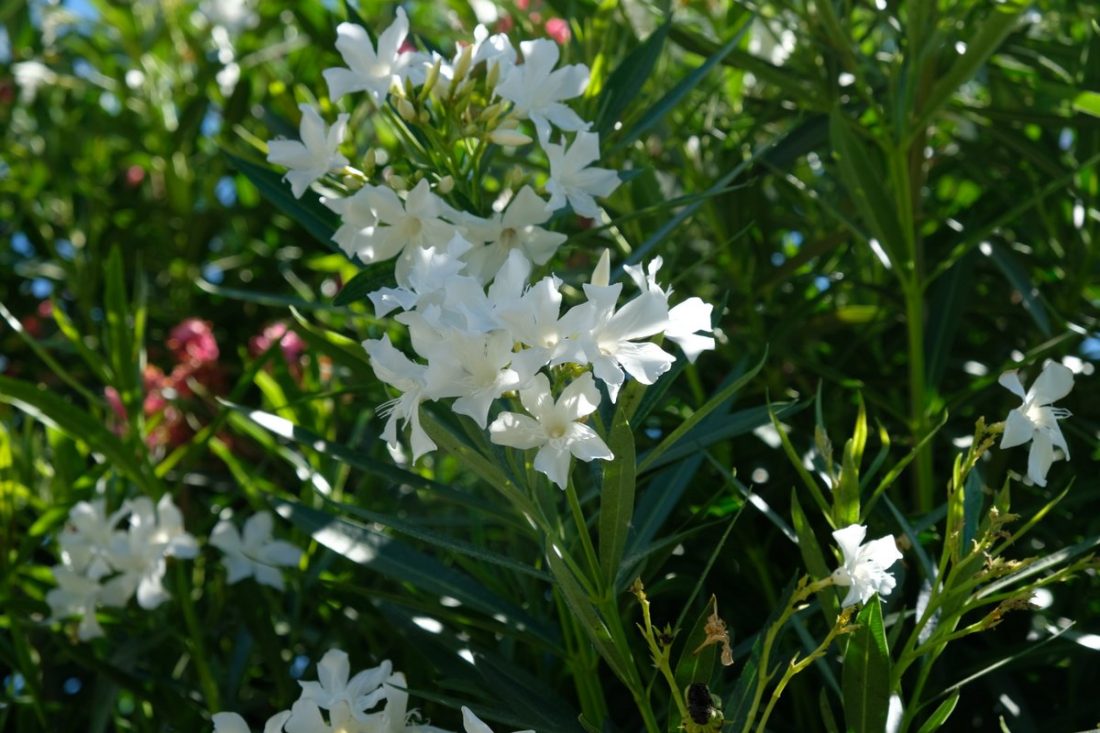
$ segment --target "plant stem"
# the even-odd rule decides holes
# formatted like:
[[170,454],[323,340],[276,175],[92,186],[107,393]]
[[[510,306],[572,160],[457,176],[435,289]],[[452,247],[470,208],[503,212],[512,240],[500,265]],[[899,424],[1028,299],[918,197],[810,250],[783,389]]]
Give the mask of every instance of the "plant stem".
[[569,478],[566,491],[567,498],[589,568],[590,576],[598,592],[601,590],[601,576],[598,560],[573,481]]
[[189,582],[182,562],[176,560],[174,569],[176,592],[178,599],[190,637],[191,654],[195,663],[195,667],[206,702],[207,708],[212,714],[221,711],[217,684],[211,672],[206,656],[202,633],[196,615]]
[[[742,733],[747,733],[752,730],[752,725],[765,689],[772,676],[768,671],[770,656],[776,638],[779,632],[795,611],[799,604],[813,594],[834,584],[831,576],[805,585],[808,576],[800,580],[800,587],[795,590],[781,614],[771,626],[766,631],[757,670],[757,683],[753,698]],[[775,703],[768,703],[771,708]]]
[[840,634],[851,630],[856,627],[847,625],[851,610],[850,608],[840,615],[826,637],[817,648],[804,658],[800,660],[793,658],[783,676],[777,684],[772,694],[756,729],[756,733],[764,733],[767,721],[786,686],[793,677],[805,669],[817,659],[824,655],[834,639]]

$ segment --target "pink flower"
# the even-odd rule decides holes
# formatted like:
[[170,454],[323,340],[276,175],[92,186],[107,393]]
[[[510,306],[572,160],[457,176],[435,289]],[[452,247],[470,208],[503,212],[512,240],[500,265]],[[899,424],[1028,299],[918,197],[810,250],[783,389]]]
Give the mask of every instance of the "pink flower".
[[219,351],[210,322],[194,318],[190,318],[183,321],[172,329],[167,343],[168,347],[181,363],[202,364],[215,362],[219,355]]
[[280,321],[267,325],[261,333],[249,339],[249,352],[253,357],[257,357],[265,352],[278,342],[284,359],[293,375],[297,378],[301,373],[301,361],[304,354],[306,345],[302,338],[294,331],[290,330],[285,322]]
[[558,18],[552,18],[546,21],[545,28],[546,34],[560,45],[567,44],[571,37],[571,32],[568,23],[564,19]]

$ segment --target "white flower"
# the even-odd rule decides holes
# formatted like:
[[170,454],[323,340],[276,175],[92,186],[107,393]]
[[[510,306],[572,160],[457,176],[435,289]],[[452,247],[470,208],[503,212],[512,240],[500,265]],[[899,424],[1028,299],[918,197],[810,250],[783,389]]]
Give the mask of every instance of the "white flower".
[[84,641],[103,636],[104,633],[95,616],[96,609],[102,589],[98,581],[86,577],[63,565],[52,567],[52,573],[59,586],[47,592],[45,600],[50,607],[52,621],[75,616],[81,616],[78,632],[79,638]]
[[[423,179],[407,194],[404,202],[387,186],[366,186],[352,198],[364,197],[364,201],[356,203],[356,210],[361,211],[364,204],[369,206],[377,220],[377,224],[360,230],[354,238],[355,253],[364,264],[387,260],[401,254],[396,265],[395,276],[399,286],[410,287],[409,274],[414,262],[413,254],[417,248],[446,247],[456,232],[455,227],[440,217],[452,214],[450,207],[431,191],[427,180]],[[351,254],[349,246],[341,241],[342,247]],[[337,208],[330,203],[330,208]]]
[[401,81],[412,55],[399,53],[408,32],[409,24],[405,11],[399,7],[394,22],[378,37],[377,49],[373,46],[365,29],[352,23],[341,23],[337,28],[338,38],[336,45],[348,68],[330,68],[322,72],[329,88],[330,99],[334,102],[346,94],[358,91],[368,91],[377,105],[381,104],[387,96],[392,85]]
[[299,106],[302,113],[300,128],[301,141],[285,140],[272,140],[268,142],[268,162],[289,168],[284,178],[290,182],[294,196],[299,198],[310,184],[332,170],[348,166],[348,160],[337,151],[343,138],[349,114],[340,114],[335,124],[330,129],[326,126],[318,111],[307,103]]
[[215,25],[220,26],[233,33],[237,33],[246,28],[251,28],[258,24],[259,18],[253,8],[253,0],[205,0],[199,4],[200,11]]
[[[465,733],[493,733],[489,726],[483,722],[468,708],[464,706],[461,708],[463,716],[463,721]],[[515,733],[535,733],[532,729],[525,731],[518,731]]]
[[370,358],[372,367],[377,377],[401,392],[401,396],[379,407],[377,414],[388,417],[382,436],[392,448],[398,448],[397,432],[397,420],[402,420],[411,427],[411,442],[414,463],[422,455],[435,449],[436,445],[428,436],[421,426],[419,415],[419,405],[427,398],[426,391],[427,384],[425,380],[427,367],[413,362],[393,346],[387,334],[380,340],[367,340],[362,343]]
[[529,118],[534,125],[540,140],[544,145],[549,140],[551,124],[564,131],[585,131],[591,126],[561,101],[581,96],[588,83],[589,69],[583,64],[571,65],[555,70],[560,52],[557,43],[547,39],[520,42],[524,63],[509,69],[495,89],[496,94],[513,103],[514,109],[519,115]]
[[[670,369],[675,358],[653,343],[635,341],[663,332],[668,326],[667,298],[661,293],[647,290],[621,308],[616,308],[623,284],[599,285],[594,283],[605,282],[608,258],[605,251],[593,276],[593,282],[583,285],[588,301],[573,308],[561,319],[561,328],[568,333],[575,334],[574,339],[585,361],[592,364],[595,376],[604,382],[612,401],[616,401],[618,392],[625,381],[624,371],[642,384],[653,384],[659,376]],[[560,363],[567,358],[559,355],[552,363]]]
[[[338,244],[348,257],[360,256],[360,251],[368,249],[371,245],[371,238],[378,220],[372,206],[373,186],[366,185],[350,196],[341,198],[322,197],[321,202],[341,217],[341,224],[332,236],[332,240]],[[368,254],[364,262],[373,261]]]
[[615,457],[602,439],[592,428],[577,421],[593,412],[598,406],[600,398],[591,375],[586,372],[564,389],[556,403],[551,395],[549,381],[543,373],[536,374],[527,388],[520,390],[520,401],[531,417],[511,412],[502,412],[489,427],[493,443],[521,449],[538,448],[533,467],[546,476],[564,490],[568,480],[571,455],[588,462],[595,459],[610,460]]
[[233,523],[227,520],[219,521],[211,533],[210,544],[222,550],[225,555],[222,561],[227,571],[227,583],[232,584],[249,577],[255,577],[257,582],[281,590],[285,589],[282,572],[276,566],[297,566],[301,558],[301,550],[288,542],[272,539],[273,520],[270,512],[262,511],[256,513],[245,522],[242,535]]
[[120,520],[131,511],[127,505],[108,516],[105,510],[105,500],[98,499],[92,502],[79,501],[70,511],[67,526],[59,537],[64,564],[75,572],[83,574],[93,580],[98,580],[112,573],[111,551],[118,533],[117,527]]
[[1010,448],[1032,441],[1028,463],[1028,476],[1037,485],[1046,487],[1046,475],[1055,457],[1053,447],[1059,448],[1068,461],[1069,457],[1068,447],[1058,425],[1058,420],[1070,416],[1069,411],[1062,408],[1051,407],[1052,403],[1066,396],[1073,387],[1073,371],[1058,362],[1049,362],[1026,394],[1015,369],[1000,375],[999,383],[1021,398],[1023,402],[1020,407],[1011,411],[1006,421],[1000,448]]
[[490,68],[494,64],[500,64],[500,76],[501,80],[515,65],[516,59],[516,53],[507,35],[503,33],[491,35],[486,27],[479,23],[474,30],[474,42],[472,46],[472,64],[476,65],[483,62]]
[[452,406],[453,412],[471,417],[483,430],[486,426],[490,407],[493,401],[505,393],[521,387],[532,375],[521,374],[511,367],[514,341],[508,332],[500,330],[485,334],[450,331],[429,356],[428,385],[433,396],[457,397]]
[[[387,660],[376,667],[361,671],[349,679],[350,667],[348,655],[339,649],[330,649],[317,664],[318,681],[299,682],[302,690],[300,701],[308,701],[319,707],[332,711],[338,711],[342,705],[350,712],[351,716],[362,721],[367,719],[366,712],[377,705],[387,695],[382,686],[391,675],[393,665]],[[313,715],[308,711],[304,711],[303,715]]]
[[104,585],[101,597],[104,604],[110,606],[124,606],[136,592],[139,605],[146,610],[156,608],[169,597],[162,583],[166,568],[165,557],[193,558],[199,553],[195,538],[184,530],[180,512],[166,493],[155,507],[147,496],[127,502],[131,510],[129,520],[130,526],[127,533],[117,533],[112,551],[112,563],[119,574],[109,579]]
[[605,197],[617,188],[620,181],[616,172],[608,169],[588,167],[590,163],[599,159],[599,134],[582,132],[577,134],[571,146],[546,143],[544,147],[550,166],[550,176],[545,188],[551,197],[545,206],[552,211],[562,208],[568,202],[577,214],[591,218],[597,217],[599,212],[594,197]]
[[[239,714],[228,712],[222,712],[213,715],[214,733],[250,733],[250,730],[243,718]],[[264,726],[264,733],[281,733],[284,725],[291,715],[291,711],[282,711],[271,717]]]
[[20,89],[20,96],[22,101],[27,102],[33,101],[39,88],[44,85],[51,85],[57,83],[58,75],[44,64],[35,60],[13,63],[11,69],[16,84]]
[[385,288],[369,293],[368,297],[374,305],[376,317],[381,318],[397,308],[406,311],[415,309],[425,303],[438,301],[455,279],[463,277],[460,273],[466,265],[459,258],[473,246],[460,235],[456,233],[446,246],[434,246],[413,249],[410,255],[411,263],[407,277],[408,287]]
[[537,195],[530,186],[524,186],[513,198],[504,212],[495,214],[490,220],[481,220],[466,227],[470,237],[486,245],[468,253],[465,257],[469,273],[484,283],[493,279],[508,257],[510,251],[519,250],[532,262],[537,265],[545,264],[566,239],[566,235],[545,230],[539,226],[549,219],[552,212],[547,209],[546,202]]
[[832,573],[832,579],[836,585],[850,588],[841,605],[846,607],[859,603],[866,603],[876,591],[880,597],[888,596],[897,583],[889,571],[890,567],[902,557],[892,536],[887,536],[862,545],[867,529],[864,525],[854,524],[831,533],[843,555],[843,564]]
[[[668,313],[668,323],[664,331],[664,336],[679,345],[690,362],[694,363],[700,353],[705,350],[712,350],[716,344],[712,335],[702,335],[712,333],[711,317],[713,308],[699,298],[692,297],[673,307]],[[663,263],[662,257],[653,258],[645,270],[639,265],[625,265],[623,269],[643,292],[652,293],[664,298],[666,305],[673,291],[663,289],[656,283],[656,276]]]

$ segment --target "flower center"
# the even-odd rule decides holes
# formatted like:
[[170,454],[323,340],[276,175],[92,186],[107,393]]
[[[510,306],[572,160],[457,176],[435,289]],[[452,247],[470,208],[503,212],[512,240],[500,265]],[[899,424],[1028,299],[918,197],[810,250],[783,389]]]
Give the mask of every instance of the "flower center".
[[509,227],[502,230],[500,237],[500,242],[501,246],[508,250],[512,249],[519,245],[519,236],[514,228]]

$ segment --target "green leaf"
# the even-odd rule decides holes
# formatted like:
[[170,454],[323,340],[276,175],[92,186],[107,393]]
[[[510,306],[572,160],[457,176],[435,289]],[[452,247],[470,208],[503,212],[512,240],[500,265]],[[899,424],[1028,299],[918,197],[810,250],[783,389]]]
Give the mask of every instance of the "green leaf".
[[400,584],[409,583],[424,592],[439,597],[452,597],[470,608],[494,617],[510,627],[523,629],[550,646],[557,646],[559,642],[551,631],[515,604],[492,593],[481,583],[461,572],[445,565],[399,540],[355,522],[290,500],[280,500],[275,502],[278,513],[331,551],[357,564],[368,567]]
[[108,356],[113,377],[112,384],[118,389],[124,403],[132,415],[139,398],[137,388],[137,373],[138,363],[131,338],[133,327],[126,291],[124,267],[118,245],[112,247],[105,266],[105,285],[104,298]]
[[624,657],[614,643],[609,629],[571,569],[564,560],[564,550],[549,542],[545,550],[546,559],[562,597],[577,621],[587,634],[594,647],[619,679],[629,686],[633,686],[635,672],[631,662]]
[[[767,350],[761,359],[753,368],[713,395],[709,400],[682,423],[657,446],[646,454],[638,465],[638,473],[644,472],[650,468],[658,465],[657,460],[665,453],[682,442],[686,435],[704,419],[718,408],[723,406],[735,396],[762,368],[767,358]],[[692,453],[696,447],[690,446],[687,451]],[[669,461],[665,459],[662,464]]]
[[1100,93],[1089,91],[1085,91],[1078,94],[1075,98],[1072,104],[1074,110],[1088,114],[1096,117],[1100,117]]
[[1052,334],[1052,329],[1049,317],[1039,295],[1039,291],[1032,282],[1028,269],[1022,265],[1006,248],[996,243],[991,243],[990,257],[998,267],[1009,283],[1020,295],[1025,309],[1032,318],[1036,325],[1044,336],[1049,338]]
[[[958,56],[945,73],[939,74],[938,80],[925,100],[910,128],[910,134],[916,134],[926,126],[934,115],[964,83],[968,81],[999,47],[1015,26],[1021,14],[1027,10],[1029,4],[1020,0],[1009,0],[1005,2],[993,4],[989,14],[965,42],[965,52]],[[954,54],[954,47],[945,45],[948,53]]]
[[838,108],[830,113],[830,137],[843,183],[872,238],[876,239],[887,253],[892,267],[899,270],[905,266],[904,251],[904,238],[895,211],[895,205],[884,185],[885,177],[877,149],[868,146],[854,130],[852,124]]
[[367,267],[359,272],[348,281],[332,301],[334,306],[344,306],[365,300],[368,294],[381,288],[394,284],[393,262],[382,262]]
[[747,719],[752,709],[756,687],[759,679],[759,667],[764,641],[764,633],[757,635],[749,655],[740,664],[741,672],[730,695],[724,700],[723,709],[726,725],[730,731],[752,730],[748,727],[753,721]]
[[955,690],[952,695],[942,702],[925,722],[919,728],[918,733],[932,733],[938,730],[944,724],[955,708],[958,702],[960,695],[959,691]]
[[843,664],[842,685],[845,714],[848,729],[860,733],[880,733],[885,729],[890,697],[890,660],[883,623],[880,600],[876,595],[860,611],[856,620],[860,627],[849,635]]
[[392,515],[333,500],[317,492],[326,505],[344,514],[351,515],[363,520],[386,526],[400,534],[420,540],[427,544],[468,557],[478,562],[503,568],[548,582],[552,581],[551,576],[545,572],[507,556],[493,552],[477,545],[432,531],[417,524]]
[[827,733],[839,733],[840,730],[835,719],[832,707],[829,702],[829,694],[825,687],[821,687],[818,700],[822,723]]
[[[831,572],[822,550],[797,498],[797,492],[792,489],[791,496],[791,511],[792,523],[798,539],[799,550],[808,571],[814,579],[821,579],[829,576]],[[822,601],[822,606],[827,622],[830,626],[835,622],[838,610],[835,594],[829,593],[820,593],[817,598]]]
[[557,697],[551,696],[545,682],[536,678],[519,665],[510,663],[499,657],[478,653],[474,667],[485,683],[485,689],[491,690],[494,698],[502,701],[506,700],[511,714],[519,717],[536,730],[575,733],[581,729],[577,721],[578,713]]
[[842,527],[858,523],[860,516],[860,486],[858,470],[854,456],[854,439],[849,439],[844,446],[841,470],[834,495],[833,517],[835,526]]
[[711,644],[699,649],[707,637],[706,627],[708,620],[717,607],[716,596],[711,596],[710,600],[706,603],[683,641],[679,656],[673,668],[677,685],[681,690],[694,682],[709,684],[714,671],[719,645]]
[[75,440],[83,441],[95,451],[101,453],[115,469],[132,480],[145,492],[158,497],[162,492],[160,485],[147,463],[141,459],[104,426],[103,421],[75,407],[63,396],[20,380],[0,376],[0,402],[11,404],[44,423],[53,426]]
[[945,370],[954,340],[960,326],[964,321],[962,316],[974,289],[972,275],[977,256],[976,250],[971,250],[961,258],[927,291],[928,316],[925,335],[926,375],[929,388],[934,388],[939,384]]
[[278,173],[262,165],[226,152],[226,156],[232,165],[252,182],[265,198],[281,212],[289,216],[297,222],[320,243],[335,251],[341,251],[339,247],[331,240],[338,225],[338,217],[320,202],[319,196],[308,188],[301,198],[295,198],[289,187]]
[[637,99],[641,89],[650,76],[657,60],[661,54],[671,26],[671,18],[660,26],[626,56],[609,76],[601,93],[598,111],[595,117],[594,127],[603,139],[621,119],[624,111]]
[[311,323],[295,308],[291,306],[291,313],[297,324],[295,330],[309,345],[311,351],[319,352],[331,358],[333,362],[347,369],[357,379],[370,380],[374,377],[369,358],[361,344],[337,332],[326,329]]
[[[724,415],[714,415],[696,425],[689,431],[678,439],[675,445],[663,453],[656,460],[651,460],[652,452],[646,454],[642,462],[648,470],[686,457],[701,451],[714,444],[749,432],[769,422],[769,406],[759,406]],[[778,415],[783,416],[794,414],[805,406],[794,403],[778,403],[772,406],[778,407]]]
[[670,111],[680,104],[683,100],[710,72],[718,64],[732,51],[736,48],[745,32],[751,27],[751,16],[748,16],[741,26],[730,39],[709,56],[700,66],[690,72],[662,97],[650,106],[644,116],[625,133],[615,146],[615,150],[621,149],[633,142],[663,119]]
[[636,457],[633,431],[623,409],[619,407],[615,414],[609,437],[608,445],[615,458],[604,467],[598,525],[599,559],[605,585],[610,586],[616,580],[632,523],[636,485]]
[[335,306],[323,301],[308,301],[301,298],[274,293],[263,292],[222,286],[214,284],[200,278],[195,281],[196,286],[209,294],[236,300],[281,308],[292,307],[304,310],[334,310]]

